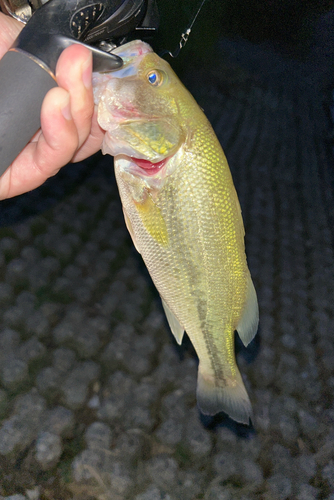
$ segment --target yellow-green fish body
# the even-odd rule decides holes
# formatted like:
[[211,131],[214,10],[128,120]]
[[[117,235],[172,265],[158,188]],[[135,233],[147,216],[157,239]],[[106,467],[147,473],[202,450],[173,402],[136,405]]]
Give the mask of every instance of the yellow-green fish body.
[[240,207],[226,158],[209,122],[191,95],[180,82],[166,61],[162,60],[144,42],[134,41],[115,50],[126,61],[123,69],[109,75],[97,75],[94,82],[99,121],[102,128],[107,130],[102,151],[115,155],[115,172],[127,225],[137,249],[141,254],[161,297],[168,321],[177,341],[181,343],[184,329],[189,336],[199,357],[197,398],[200,409],[206,414],[214,414],[223,410],[237,421],[248,423],[251,412],[251,405],[236,364],[234,350],[234,333],[236,329],[246,346],[256,334],[258,322],[258,309],[256,295],[247,266],[244,245],[244,231]]

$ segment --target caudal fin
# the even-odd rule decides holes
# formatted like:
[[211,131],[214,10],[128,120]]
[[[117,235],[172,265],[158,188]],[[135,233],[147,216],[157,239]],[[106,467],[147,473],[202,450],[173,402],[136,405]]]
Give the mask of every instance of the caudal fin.
[[231,418],[238,422],[249,425],[249,421],[252,416],[252,410],[250,401],[239,371],[237,370],[236,378],[233,384],[222,387],[216,385],[214,378],[204,378],[199,365],[197,389],[197,399],[198,405],[203,414],[210,415],[214,415],[219,412],[223,411],[228,414]]

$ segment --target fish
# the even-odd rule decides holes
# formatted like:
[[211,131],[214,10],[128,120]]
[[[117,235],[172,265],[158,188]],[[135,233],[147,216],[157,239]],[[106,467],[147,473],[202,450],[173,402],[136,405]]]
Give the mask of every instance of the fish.
[[257,297],[246,260],[243,223],[240,206],[226,157],[209,121],[193,97],[181,82],[168,63],[157,55],[149,45],[139,40],[134,40],[115,49],[113,53],[122,57],[124,64],[120,70],[109,73],[93,75],[94,100],[97,107],[99,126],[106,131],[101,152],[114,156],[115,174],[122,204],[126,225],[137,250],[141,255],[160,296],[169,325],[177,343],[181,344],[185,330],[198,355],[197,402],[202,414],[213,415],[223,411],[238,423],[249,424],[252,414],[251,403],[236,362],[234,344],[235,329],[246,347],[257,333],[259,317]]

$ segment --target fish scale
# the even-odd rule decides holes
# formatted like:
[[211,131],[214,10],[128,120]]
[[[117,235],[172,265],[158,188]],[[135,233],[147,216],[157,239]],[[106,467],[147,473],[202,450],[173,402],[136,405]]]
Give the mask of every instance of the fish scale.
[[[196,102],[174,74],[167,62],[161,59],[143,42],[135,41],[116,49],[117,53],[133,67],[131,76],[122,76],[122,70],[110,74],[110,86],[104,78],[95,77],[94,85],[100,126],[107,130],[103,151],[115,155],[115,172],[127,225],[137,249],[141,254],[162,299],[167,318],[177,341],[181,343],[184,329],[191,339],[199,359],[197,398],[200,409],[207,414],[214,414],[223,410],[239,422],[248,423],[251,415],[251,405],[235,360],[234,345],[234,332],[236,328],[246,346],[257,331],[258,313],[256,295],[247,266],[244,244],[244,231],[240,207],[226,158],[210,124]],[[128,101],[136,108],[135,117],[136,143],[129,131],[133,126],[128,114]],[[167,159],[159,169],[145,170],[146,162],[136,162],[136,157],[154,163]],[[148,76],[155,70],[160,85],[151,85]],[[114,102],[117,102],[117,111],[113,115]],[[122,102],[126,112],[122,115]],[[168,142],[163,138],[168,132]],[[152,121],[147,122],[151,113]]]

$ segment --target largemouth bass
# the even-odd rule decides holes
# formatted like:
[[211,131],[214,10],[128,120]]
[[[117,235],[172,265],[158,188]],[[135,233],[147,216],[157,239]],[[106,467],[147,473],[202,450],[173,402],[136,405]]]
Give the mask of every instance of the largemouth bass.
[[115,171],[126,223],[136,248],[141,254],[158,291],[170,326],[177,342],[181,344],[184,332],[190,337],[199,358],[197,401],[202,413],[212,415],[223,410],[238,422],[249,423],[251,405],[235,360],[233,331],[237,330],[244,344],[248,345],[256,333],[258,324],[258,308],[256,294],[247,265],[244,244],[244,231],[240,207],[226,158],[210,124],[194,99],[179,80],[167,62],[158,57],[146,43],[134,41],[115,49],[114,53],[122,57],[125,65],[118,71],[107,74],[94,74],[93,82],[100,126],[106,131],[102,151],[115,156]]

